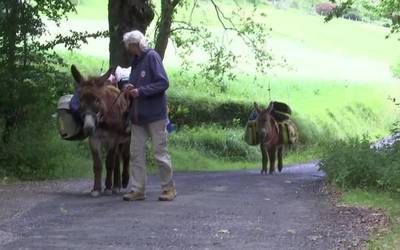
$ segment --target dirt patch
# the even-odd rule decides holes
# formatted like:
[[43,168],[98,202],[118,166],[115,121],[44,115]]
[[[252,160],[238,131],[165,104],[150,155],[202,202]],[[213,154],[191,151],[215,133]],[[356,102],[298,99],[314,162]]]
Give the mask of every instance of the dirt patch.
[[350,240],[346,238],[339,240],[337,249],[366,249],[368,240],[371,236],[383,233],[388,229],[389,223],[389,218],[383,209],[375,209],[364,207],[347,205],[339,204],[343,194],[334,187],[325,183],[321,188],[321,193],[328,196],[330,201],[335,208],[337,216],[337,224],[342,227],[346,226],[349,230],[349,235],[355,235],[355,230],[360,237],[355,237]]
[[379,210],[366,208],[345,206],[337,206],[338,219],[337,223],[343,225],[348,225],[350,222],[350,227],[347,227],[350,229],[349,234],[352,234],[352,230],[357,230],[361,235],[365,235],[369,237],[365,237],[355,238],[350,241],[345,239],[341,242],[342,246],[340,247],[355,249],[365,249],[368,238],[377,233],[381,233],[387,230],[389,222],[388,218],[385,214],[383,210]]

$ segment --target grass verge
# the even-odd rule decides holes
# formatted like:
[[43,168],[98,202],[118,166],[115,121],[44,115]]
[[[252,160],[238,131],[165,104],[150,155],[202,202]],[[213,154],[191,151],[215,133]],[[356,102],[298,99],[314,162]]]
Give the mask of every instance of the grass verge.
[[389,217],[390,224],[387,232],[379,233],[372,237],[368,243],[368,249],[375,250],[381,250],[386,249],[388,250],[399,249],[400,243],[400,194],[392,192],[380,192],[372,190],[358,189],[354,189],[345,191],[342,197],[342,203],[349,205],[353,205],[371,208],[376,209],[384,209]]

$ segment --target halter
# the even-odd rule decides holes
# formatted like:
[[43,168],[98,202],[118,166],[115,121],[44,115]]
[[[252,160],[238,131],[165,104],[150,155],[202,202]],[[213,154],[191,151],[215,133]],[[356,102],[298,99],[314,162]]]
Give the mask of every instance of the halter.
[[[279,127],[277,122],[273,116],[271,114],[269,110],[268,113],[268,114],[270,118],[268,122],[271,127],[271,132],[270,130],[268,134],[267,132],[264,138],[260,138],[260,143],[264,143],[263,142],[269,145],[270,144],[271,144],[274,139],[278,136],[279,132]],[[276,131],[276,135],[272,134],[275,132],[273,132],[274,128]],[[258,130],[259,130],[258,123],[256,123],[257,129]],[[269,136],[270,135],[272,136]]]
[[91,116],[93,116],[95,121],[95,126],[97,126],[100,122],[101,124],[101,119],[100,121],[99,116],[100,112],[96,113],[92,111],[87,111],[82,113],[81,114],[82,120],[84,120],[84,117],[88,115]]
[[118,94],[116,98],[113,101],[111,105],[111,107],[114,105],[121,95],[122,95],[123,91],[120,90],[120,89],[113,85],[106,85],[105,87],[114,92]]

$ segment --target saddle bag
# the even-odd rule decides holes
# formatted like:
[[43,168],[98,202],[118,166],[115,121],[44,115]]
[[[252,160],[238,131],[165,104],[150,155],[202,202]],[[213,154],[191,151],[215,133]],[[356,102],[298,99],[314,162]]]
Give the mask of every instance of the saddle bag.
[[291,109],[286,103],[274,101],[269,105],[273,105],[273,109],[271,110],[271,114],[275,119],[278,122],[289,120],[292,112]]
[[287,145],[291,145],[297,143],[299,138],[299,135],[297,127],[293,121],[289,119],[281,122],[278,122],[280,142]]
[[57,109],[57,125],[59,133],[62,139],[67,140],[82,140],[86,138],[83,132],[82,124],[77,121],[73,115],[70,108],[70,103],[73,95],[65,95],[59,98]]
[[253,146],[257,145],[260,143],[256,120],[257,115],[255,111],[253,111],[250,116],[245,128],[244,139],[244,140],[248,145]]

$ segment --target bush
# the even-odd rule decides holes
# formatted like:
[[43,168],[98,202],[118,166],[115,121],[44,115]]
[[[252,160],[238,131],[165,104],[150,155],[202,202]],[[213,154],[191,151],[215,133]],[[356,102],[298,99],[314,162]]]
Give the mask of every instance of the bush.
[[316,5],[315,10],[317,14],[325,16],[329,15],[332,10],[336,8],[336,4],[330,3],[331,2],[327,2],[325,3],[321,3]]
[[343,18],[355,21],[360,21],[362,20],[359,14],[357,13],[355,12],[357,11],[351,11],[349,12],[344,14],[343,17]]
[[395,191],[400,191],[400,160],[398,156],[400,152],[400,145],[396,143],[393,147],[376,150],[370,147],[370,143],[365,139],[352,139],[348,142],[342,141],[333,142],[326,146],[320,164],[320,168],[326,172],[328,181],[343,188],[372,188]]
[[249,103],[229,101],[225,102],[217,102],[211,99],[192,99],[185,96],[178,96],[170,95],[169,98],[170,117],[173,122],[179,126],[185,126],[194,127],[203,124],[215,123],[224,126],[232,126],[234,121],[243,126],[245,125],[250,114],[253,109],[253,105]]
[[394,77],[399,78],[400,78],[400,62],[395,63],[397,64],[391,66],[391,70]]
[[[246,123],[250,115],[254,108],[252,103],[230,101],[222,102],[211,99],[197,99],[178,96],[174,95],[169,95],[169,102],[170,111],[169,115],[171,120],[178,128],[182,127],[195,128],[193,127],[216,125],[223,128],[242,127],[244,129]],[[293,113],[292,118],[296,124],[300,132],[299,141],[302,144],[306,144],[325,143],[333,139],[338,138],[338,131],[331,123],[317,120],[304,114]],[[356,106],[357,116],[367,115],[364,106]],[[376,116],[369,111],[368,115],[369,119]]]
[[16,177],[22,179],[42,179],[53,176],[57,167],[64,162],[62,150],[54,141],[55,135],[54,133],[55,129],[51,126],[49,118],[47,118],[29,122],[15,129],[13,135],[7,143],[0,142],[0,175]]
[[0,176],[14,177],[23,180],[51,179],[55,178],[80,176],[87,175],[90,171],[89,153],[85,142],[79,142],[81,143],[62,141],[58,134],[56,126],[56,121],[52,114],[55,110],[55,106],[48,106],[37,104],[26,114],[24,123],[20,123],[13,130],[13,132],[6,143],[0,140]]
[[249,146],[244,142],[243,137],[244,129],[224,128],[211,124],[207,126],[204,125],[196,128],[186,128],[182,129],[176,133],[171,134],[168,142],[177,147],[182,147],[186,149],[194,149],[207,154],[212,157],[222,158],[232,160],[258,160],[260,156],[259,153],[259,147],[253,147]]

